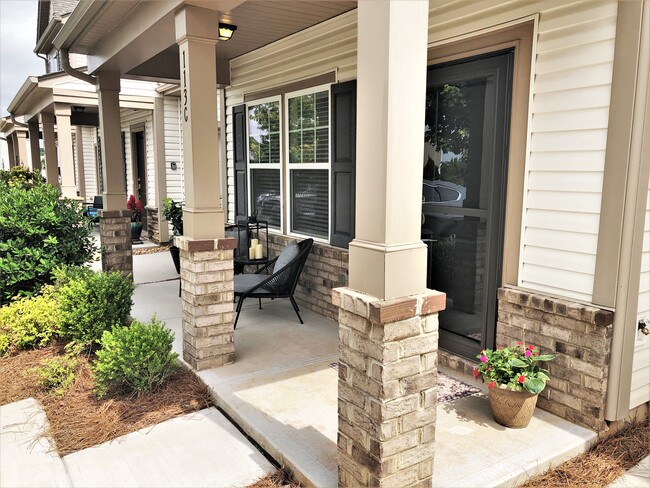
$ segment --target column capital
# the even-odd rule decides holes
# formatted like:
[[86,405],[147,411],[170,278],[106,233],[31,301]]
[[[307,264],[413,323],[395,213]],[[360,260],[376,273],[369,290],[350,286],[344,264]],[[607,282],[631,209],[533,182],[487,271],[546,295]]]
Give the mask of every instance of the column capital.
[[71,115],[71,105],[69,104],[57,103],[54,104],[55,116],[58,117],[70,117]]
[[56,123],[56,120],[54,115],[55,114],[46,112],[42,112],[38,115],[40,115],[40,120],[42,124],[50,124],[52,125]]
[[115,72],[100,72],[95,75],[97,82],[96,87],[97,91],[118,91],[119,93],[121,87],[120,82],[120,74]]
[[216,11],[199,7],[186,5],[176,12],[175,21],[176,42],[179,43],[191,40],[216,44],[218,40],[218,35],[219,13]]

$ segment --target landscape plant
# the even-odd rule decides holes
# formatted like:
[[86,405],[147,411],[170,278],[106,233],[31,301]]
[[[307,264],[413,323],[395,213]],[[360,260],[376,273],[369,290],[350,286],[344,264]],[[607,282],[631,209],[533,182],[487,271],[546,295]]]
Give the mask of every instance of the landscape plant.
[[69,354],[62,356],[58,356],[43,360],[39,366],[28,370],[28,373],[35,375],[38,379],[40,386],[44,389],[52,392],[57,396],[62,396],[65,392],[74,382],[76,378],[76,370],[78,366],[78,359],[76,354]]
[[117,327],[110,331],[104,331],[100,343],[101,348],[96,353],[98,359],[94,367],[94,372],[96,380],[96,392],[99,398],[103,397],[111,388],[119,389],[134,393],[139,395],[156,391],[169,377],[173,372],[176,365],[177,354],[172,351],[174,333],[154,316],[150,322],[144,323],[135,320],[129,327]]
[[495,350],[487,349],[482,351],[477,357],[480,362],[478,367],[473,370],[475,378],[482,376],[483,380],[487,382],[489,388],[505,388],[515,391],[521,391],[525,390],[533,394],[541,393],[549,379],[548,371],[541,367],[539,363],[553,360],[558,355],[541,355],[538,348],[533,345],[526,345],[521,341],[514,346],[499,348]]
[[17,350],[29,348],[43,347],[49,344],[58,331],[58,314],[57,303],[49,286],[41,296],[16,300],[0,309],[0,355]]
[[183,235],[183,212],[181,203],[177,202],[170,198],[166,198],[164,201],[163,215],[166,220],[171,223],[172,227],[172,232],[174,236],[178,236]]
[[82,215],[81,203],[61,196],[59,190],[53,186],[45,183],[38,172],[31,173],[18,165],[9,171],[0,171],[0,305],[7,303],[16,296],[32,296],[38,293],[42,286],[51,283],[53,269],[64,264],[80,265],[90,261],[94,251],[90,221]]
[[130,195],[127,201],[127,208],[131,213],[131,222],[142,222],[142,217],[143,207],[141,201],[139,200],[136,201],[136,197],[134,195]]
[[[105,273],[98,273],[68,270],[67,274],[62,272],[57,283],[58,288],[57,293],[61,334],[64,338],[83,344],[93,344],[99,342],[104,331],[110,330],[113,326],[120,326],[126,323],[132,304],[132,295],[135,287],[130,279],[117,272]],[[78,272],[78,277],[71,276]],[[61,285],[67,279],[68,281]]]

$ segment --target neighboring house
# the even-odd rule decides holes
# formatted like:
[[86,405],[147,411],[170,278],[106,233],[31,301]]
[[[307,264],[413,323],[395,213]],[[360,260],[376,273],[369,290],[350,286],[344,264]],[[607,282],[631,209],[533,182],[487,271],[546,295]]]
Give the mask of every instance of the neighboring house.
[[[108,101],[114,78],[124,77],[182,85],[163,89],[181,98],[163,102],[166,146],[170,128],[169,153],[183,161],[186,236],[178,241],[189,264],[183,279],[185,359],[197,369],[234,361],[232,334],[216,345],[202,347],[200,322],[216,328],[233,319],[195,304],[217,304],[228,309],[228,294],[203,291],[192,260],[221,260],[223,222],[234,222],[255,212],[274,229],[270,245],[276,252],[294,238],[313,237],[316,241],[297,294],[301,304],[329,317],[346,319],[358,307],[332,299],[332,288],[347,286],[389,304],[425,293],[424,285],[446,292],[446,310],[440,314],[439,363],[468,373],[479,350],[524,339],[560,355],[550,367],[553,379],[538,402],[542,408],[597,431],[646,407],[650,398],[650,340],[637,325],[650,314],[649,96],[650,4],[645,1],[401,1],[368,3],[231,0],[216,4],[185,2],[108,2],[81,0],[53,41],[57,49],[87,56],[88,73],[97,76],[99,97]],[[115,139],[114,110],[100,117],[100,131]],[[231,40],[218,39],[216,28],[220,22],[238,26]],[[367,458],[347,446],[342,454],[348,467]],[[109,175],[120,173],[119,154],[113,151],[106,164]],[[351,375],[347,386],[369,393]],[[380,360],[367,348],[363,361]],[[349,435],[339,432],[346,446],[355,445]],[[350,324],[341,322],[343,343]]]
[[[103,192],[102,162],[98,128],[98,104],[95,86],[64,73],[60,55],[51,42],[64,25],[77,0],[39,1],[36,54],[43,56],[46,63],[46,75],[28,77],[9,105],[8,110],[15,117],[16,123],[6,118],[0,128],[7,140],[9,161],[40,169],[40,139],[45,147],[45,163],[44,174],[68,196],[77,197],[89,203]],[[182,157],[180,152],[179,101],[177,86],[175,95],[163,94],[162,83],[122,79],[120,93],[122,148],[126,195],[135,194],[147,209],[144,215],[146,234],[154,242],[167,241],[169,233],[166,225],[161,233],[158,224],[162,219],[162,200],[167,196],[179,200],[183,199]],[[164,115],[157,136],[164,144],[161,152],[154,151],[154,114],[157,106]],[[86,56],[71,54],[69,60],[71,67],[85,69]],[[159,171],[162,176],[161,181],[157,182],[156,176]],[[161,169],[156,165],[159,158]]]

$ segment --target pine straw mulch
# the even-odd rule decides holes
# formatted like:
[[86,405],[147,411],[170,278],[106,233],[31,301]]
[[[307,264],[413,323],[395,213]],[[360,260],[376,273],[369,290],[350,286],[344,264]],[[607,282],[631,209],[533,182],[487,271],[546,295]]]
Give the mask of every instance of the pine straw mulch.
[[134,397],[116,393],[110,394],[99,401],[93,391],[93,382],[88,363],[94,359],[84,355],[80,356],[76,382],[60,397],[42,390],[34,376],[26,373],[28,369],[39,365],[42,360],[64,354],[63,344],[55,344],[42,349],[22,351],[12,356],[0,358],[0,405],[32,397],[37,399],[45,411],[49,424],[49,433],[60,455],[64,455],[111,440],[126,434],[166,420],[211,406],[212,401],[206,386],[189,370],[179,365],[167,383],[157,392]]
[[282,469],[277,469],[275,472],[267,474],[256,481],[252,484],[247,486],[247,488],[300,488],[302,485],[298,482],[286,471]]
[[642,421],[629,423],[619,431],[597,443],[589,451],[574,458],[543,474],[533,477],[519,488],[564,487],[600,487],[607,486],[644,458],[650,454],[650,418]]
[[154,246],[149,246],[141,248],[132,248],[132,255],[141,255],[158,253],[168,251],[169,249],[169,244],[163,244],[158,246],[152,247]]

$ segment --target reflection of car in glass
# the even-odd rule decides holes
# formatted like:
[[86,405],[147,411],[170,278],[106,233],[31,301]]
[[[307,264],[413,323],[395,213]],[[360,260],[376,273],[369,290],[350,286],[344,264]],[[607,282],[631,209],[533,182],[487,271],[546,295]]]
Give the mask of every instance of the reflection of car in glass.
[[[295,206],[294,211],[303,218],[316,218],[316,206],[319,199],[318,188],[310,185],[295,195],[293,202]],[[258,218],[264,220],[271,222],[279,218],[280,212],[280,194],[268,192],[257,195],[256,202],[256,209],[258,213]]]
[[423,218],[423,222],[422,231],[423,237],[446,237],[454,233],[453,229],[455,222],[463,219],[461,215],[445,214],[445,207],[463,207],[464,201],[466,197],[466,188],[462,186],[449,182],[440,180],[423,180],[423,202],[422,206]]

